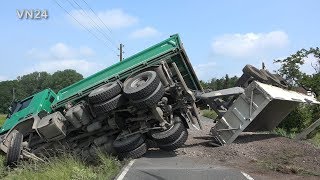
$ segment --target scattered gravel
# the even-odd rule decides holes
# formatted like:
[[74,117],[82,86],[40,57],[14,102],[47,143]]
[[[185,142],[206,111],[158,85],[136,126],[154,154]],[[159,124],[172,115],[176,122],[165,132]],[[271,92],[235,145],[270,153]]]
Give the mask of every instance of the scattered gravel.
[[199,131],[192,129],[189,130],[189,137],[185,146],[177,150],[176,153],[178,156],[187,157],[209,163],[238,168],[247,172],[253,174],[262,179],[269,178],[292,179],[320,179],[320,149],[305,141],[301,141],[290,139],[272,134],[245,133],[241,135],[231,144],[219,147],[212,147],[209,143],[213,138],[208,134],[213,124],[212,120],[207,118],[203,118],[204,131]]

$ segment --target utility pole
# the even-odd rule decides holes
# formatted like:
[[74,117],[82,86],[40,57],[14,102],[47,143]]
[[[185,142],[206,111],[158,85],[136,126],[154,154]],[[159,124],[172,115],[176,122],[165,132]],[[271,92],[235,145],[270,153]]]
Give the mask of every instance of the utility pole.
[[124,46],[121,42],[120,44],[119,50],[120,52],[119,56],[120,58],[120,63],[123,59],[123,52],[124,54],[123,49]]

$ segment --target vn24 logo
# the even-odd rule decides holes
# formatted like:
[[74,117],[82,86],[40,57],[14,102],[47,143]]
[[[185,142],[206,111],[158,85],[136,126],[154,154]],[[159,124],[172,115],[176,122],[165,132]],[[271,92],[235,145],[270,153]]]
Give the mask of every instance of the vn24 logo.
[[18,18],[21,19],[39,20],[44,19],[48,19],[49,17],[48,11],[46,10],[32,9],[26,10],[28,9],[20,10],[17,9],[16,11],[17,15]]

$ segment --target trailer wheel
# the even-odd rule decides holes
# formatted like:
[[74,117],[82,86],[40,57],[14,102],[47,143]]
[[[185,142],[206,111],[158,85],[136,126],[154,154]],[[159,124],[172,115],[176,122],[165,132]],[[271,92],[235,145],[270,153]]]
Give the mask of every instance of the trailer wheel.
[[134,106],[140,109],[148,107],[152,107],[156,105],[160,100],[163,97],[165,90],[161,82],[159,82],[158,86],[150,96],[143,99],[135,101],[131,101]]
[[176,120],[173,126],[167,130],[163,131],[158,130],[154,130],[150,132],[150,136],[153,138],[156,143],[160,145],[161,144],[167,144],[172,142],[178,139],[182,132],[186,129],[183,124],[181,120],[177,115],[175,118],[175,120]]
[[133,135],[123,139],[117,139],[113,142],[113,146],[115,150],[119,153],[128,152],[135,149],[139,146],[145,142],[145,137],[143,135],[139,134],[134,134],[136,135]]
[[147,147],[146,143],[144,143],[142,144],[135,149],[131,151],[127,152],[121,153],[118,154],[119,159],[121,159],[121,160],[130,158],[135,159],[140,157],[144,155],[147,151]]
[[124,86],[123,90],[126,97],[129,99],[134,101],[143,99],[147,97],[155,91],[159,84],[160,80],[155,71],[145,71],[133,77],[128,79],[124,82]]
[[276,85],[281,86],[281,83],[277,77],[268,71],[264,69],[259,70],[266,76],[268,80],[267,82],[272,85]]
[[288,86],[289,86],[287,82],[283,77],[278,74],[272,74],[276,77],[278,77],[276,78],[280,81],[282,89],[283,88],[288,88]]
[[243,68],[242,72],[243,70],[243,73],[253,77],[256,80],[262,82],[266,82],[268,80],[266,76],[263,74],[262,73],[260,70],[251,65],[247,65]]
[[98,114],[102,114],[108,112],[117,108],[118,107],[119,107],[125,103],[125,99],[122,94],[120,94],[116,96],[108,101],[97,104],[95,104],[93,105],[94,111]]
[[120,82],[113,81],[115,82],[110,82],[93,90],[88,96],[89,98],[89,102],[93,104],[95,104],[103,102],[108,100],[116,96],[120,93],[121,93],[121,85],[118,83]]
[[20,155],[22,150],[22,146],[23,136],[19,131],[15,130],[13,130],[12,134],[12,138],[9,146],[8,149],[5,163],[7,166],[14,167],[16,166],[20,158]]
[[186,141],[188,137],[188,131],[186,129],[180,134],[179,138],[174,141],[174,142],[166,144],[159,144],[159,148],[166,151],[170,151],[180,148]]

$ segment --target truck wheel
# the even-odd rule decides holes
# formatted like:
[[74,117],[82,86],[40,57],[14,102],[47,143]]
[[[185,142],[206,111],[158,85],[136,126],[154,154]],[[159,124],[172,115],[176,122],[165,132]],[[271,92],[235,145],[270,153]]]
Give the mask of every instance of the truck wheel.
[[272,74],[276,77],[278,77],[276,78],[280,81],[282,89],[283,88],[288,88],[288,86],[289,86],[287,82],[283,77],[278,74]]
[[243,70],[243,73],[253,77],[256,80],[262,82],[266,82],[268,80],[266,76],[264,74],[263,75],[261,71],[258,71],[260,70],[251,65],[247,65],[243,68],[242,72]]
[[146,143],[141,144],[140,146],[133,150],[128,152],[120,153],[118,155],[119,159],[121,159],[121,160],[130,158],[135,159],[140,157],[144,155],[147,151],[147,147]]
[[108,100],[114,97],[120,93],[121,93],[121,87],[119,83],[120,82],[113,81],[115,82],[110,82],[93,90],[88,96],[89,98],[89,102],[93,104],[100,103]]
[[131,100],[140,100],[145,98],[152,94],[155,91],[159,84],[160,80],[155,71],[145,71],[133,77],[128,79],[124,82],[124,86],[123,90],[126,97]]
[[159,148],[166,151],[172,151],[181,147],[186,141],[188,137],[188,131],[186,129],[180,134],[179,138],[174,141],[174,142],[166,144],[159,145]]
[[182,120],[178,117],[175,117],[176,123],[175,121],[174,125],[167,130],[163,131],[158,130],[154,130],[150,132],[150,136],[154,139],[155,142],[160,145],[161,144],[167,144],[172,142],[178,139],[182,132],[186,129],[181,121]]
[[6,159],[6,161],[5,163],[7,166],[14,167],[16,166],[20,158],[20,156],[22,148],[23,135],[18,131],[17,130],[13,130],[12,134],[12,138],[10,144],[8,148]]
[[165,90],[161,82],[160,81],[157,87],[152,94],[145,98],[140,100],[134,101],[132,101],[132,104],[136,107],[142,109],[140,108],[152,107],[156,105],[160,100],[164,94]]
[[267,80],[268,84],[275,85],[280,85],[281,87],[281,83],[277,77],[268,71],[264,69],[259,70],[267,77],[268,81]]
[[120,94],[116,96],[108,101],[93,105],[93,107],[96,113],[98,114],[102,114],[108,112],[117,108],[118,107],[119,107],[125,103],[125,99],[122,94]]
[[113,146],[115,150],[119,153],[128,152],[135,149],[139,146],[144,143],[145,139],[146,138],[142,135],[140,134],[136,134],[131,136],[130,136],[126,138],[121,139],[117,139],[113,142]]

